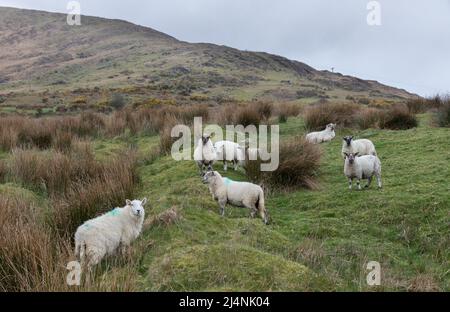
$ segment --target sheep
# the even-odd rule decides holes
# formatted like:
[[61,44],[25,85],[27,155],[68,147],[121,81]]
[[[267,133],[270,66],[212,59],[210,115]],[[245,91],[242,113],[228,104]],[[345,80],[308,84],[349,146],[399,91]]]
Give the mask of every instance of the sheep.
[[335,132],[336,124],[331,123],[327,125],[325,130],[318,132],[313,132],[306,135],[306,140],[312,143],[316,144],[325,142],[329,142],[335,138]]
[[217,158],[216,152],[213,145],[211,141],[211,135],[203,135],[198,141],[197,145],[194,152],[194,159],[199,167],[200,175],[202,176],[204,172],[203,167],[207,166],[208,170],[212,170],[212,166]]
[[75,234],[75,254],[82,266],[87,265],[89,269],[98,264],[105,256],[114,254],[119,247],[120,247],[123,254],[127,247],[138,237],[142,229],[145,213],[144,207],[147,202],[147,197],[142,200],[126,200],[126,206],[122,208],[117,208],[96,218],[87,221],[78,228]]
[[224,171],[227,171],[228,166],[228,162],[232,162],[234,167],[234,171],[238,169],[238,164],[243,166],[245,161],[245,150],[237,143],[229,141],[219,141],[213,144],[216,151],[218,160],[223,160],[224,166]]
[[[224,166],[224,171],[227,171],[228,166],[228,162],[232,162],[234,167],[234,171],[238,170],[238,166],[245,168],[248,159],[252,160],[256,160],[260,152],[259,148],[245,148],[236,143],[229,141],[217,141],[214,145],[217,155],[217,160],[223,160]],[[246,151],[248,157],[246,159]]]
[[381,162],[377,156],[370,155],[366,155],[358,157],[359,153],[345,153],[346,158],[344,166],[344,174],[348,179],[349,185],[349,189],[352,190],[352,183],[353,179],[357,179],[358,190],[361,190],[360,179],[367,179],[368,181],[367,185],[364,187],[368,188],[372,181],[373,176],[375,176],[378,184],[378,188],[382,188],[381,173]]
[[365,139],[353,140],[354,136],[347,136],[343,138],[342,155],[342,156],[345,160],[346,156],[345,154],[355,153],[358,153],[359,156],[370,155],[377,156],[377,153],[374,145],[371,140]]
[[203,177],[203,183],[208,185],[214,200],[218,201],[220,209],[220,213],[223,217],[225,213],[225,207],[227,203],[239,207],[245,207],[251,209],[251,216],[253,219],[258,211],[265,224],[269,223],[268,213],[265,207],[264,193],[262,188],[258,185],[246,182],[236,182],[227,178],[223,178],[217,171],[208,171]]

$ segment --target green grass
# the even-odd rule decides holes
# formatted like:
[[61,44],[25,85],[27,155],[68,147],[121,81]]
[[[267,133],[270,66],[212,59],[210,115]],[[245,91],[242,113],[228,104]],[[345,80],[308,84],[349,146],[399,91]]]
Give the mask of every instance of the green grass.
[[[147,212],[151,217],[176,205],[183,218],[172,226],[156,226],[146,230],[134,245],[139,289],[145,291],[232,291],[236,290],[273,291],[326,291],[449,290],[450,251],[449,215],[450,209],[450,129],[430,128],[428,115],[422,115],[419,128],[404,131],[370,130],[351,132],[359,138],[369,138],[374,141],[383,166],[383,190],[377,190],[374,183],[370,189],[361,191],[349,191],[343,172],[343,161],[340,156],[341,138],[351,130],[343,130],[332,143],[323,144],[324,154],[320,175],[320,189],[316,191],[300,190],[288,193],[274,194],[267,197],[266,204],[272,219],[272,224],[266,227],[260,219],[250,219],[248,210],[227,206],[225,218],[219,216],[217,203],[213,201],[207,187],[202,184],[194,162],[176,162],[169,157],[163,157],[151,162],[142,162],[139,171],[142,183],[137,191],[137,197],[148,197],[150,202]],[[145,157],[159,142],[158,137],[126,137],[94,141],[94,148],[99,159],[113,155],[126,146],[137,146],[141,157]],[[366,266],[369,261],[380,261],[382,272],[381,287],[370,288],[366,283]],[[302,118],[289,118],[288,122],[281,125],[282,140],[305,133]],[[214,168],[234,180],[246,180],[243,171],[223,173],[221,163]],[[5,185],[0,190],[21,188],[14,185]],[[108,270],[102,278],[108,279]],[[119,272],[127,268],[116,268]]]
[[[338,138],[331,143],[323,145],[324,156],[320,179],[321,187],[319,191],[300,190],[296,192],[273,195],[265,200],[274,223],[265,227],[259,219],[250,220],[245,209],[227,207],[225,219],[219,216],[217,203],[211,200],[207,187],[200,182],[194,162],[174,162],[169,156],[141,168],[142,184],[140,195],[149,197],[153,215],[176,205],[181,211],[184,219],[175,226],[152,228],[144,233],[142,240],[155,242],[143,256],[141,272],[143,290],[372,290],[366,284],[366,264],[372,260],[382,263],[382,286],[374,290],[438,289],[449,290],[449,226],[450,186],[449,149],[450,133],[448,129],[428,128],[426,118],[422,117],[421,127],[406,131],[389,131],[371,130],[355,133],[358,137],[366,137],[374,140],[382,161],[384,189],[378,191],[375,187],[362,191],[349,191],[343,172],[343,162],[340,156],[341,142]],[[303,133],[303,121],[292,117],[281,129],[283,138]],[[246,180],[242,172],[227,172],[227,176],[239,180]],[[219,163],[215,168],[221,170]]]

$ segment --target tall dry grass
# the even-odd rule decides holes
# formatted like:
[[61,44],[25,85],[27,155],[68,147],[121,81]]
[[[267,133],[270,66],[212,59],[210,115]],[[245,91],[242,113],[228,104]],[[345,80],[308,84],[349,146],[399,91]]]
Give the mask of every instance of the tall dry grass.
[[5,161],[4,160],[0,160],[0,183],[4,183],[4,182],[6,178],[7,172],[8,174],[8,169]]
[[418,121],[416,115],[409,110],[406,105],[393,105],[386,110],[382,112],[380,116],[379,127],[382,129],[401,130],[405,130],[419,126],[418,125]]
[[53,209],[49,222],[57,231],[62,237],[71,237],[75,231],[77,227],[85,221],[113,208],[123,206],[125,200],[133,197],[134,189],[139,181],[137,173],[137,158],[135,152],[131,151],[130,151],[116,157],[107,163],[98,165],[99,174],[93,177],[82,180],[74,180],[65,192],[57,196],[52,199]]
[[314,131],[323,130],[327,124],[334,123],[338,125],[338,127],[344,128],[348,128],[353,127],[357,124],[356,119],[356,115],[361,109],[361,105],[348,103],[330,103],[321,103],[310,106],[306,108],[304,114],[305,124],[306,128],[310,131]]
[[70,244],[51,234],[48,228],[40,222],[38,213],[41,209],[33,203],[17,196],[10,196],[2,195],[0,199],[0,274],[0,291],[64,291],[69,289],[64,283],[65,267],[70,257]]
[[89,291],[137,291],[139,253],[142,253],[144,246],[138,244],[135,249],[125,256],[121,256],[114,259],[108,259],[104,261],[115,265],[111,269],[108,265],[106,271],[99,267],[90,284],[86,284],[84,275],[81,286],[68,286],[66,282],[68,271],[66,267],[69,262],[75,260],[72,254],[73,250],[70,240],[56,234],[47,224],[43,223],[41,214],[42,207],[38,207],[34,202],[17,195],[4,195],[0,199],[0,291],[32,292]]
[[295,117],[299,115],[301,111],[301,110],[300,106],[295,104],[289,103],[280,103],[275,107],[274,114],[278,116],[278,119],[279,123],[283,123],[287,122],[289,117]]
[[322,151],[320,147],[307,141],[303,137],[299,137],[280,143],[279,165],[278,169],[272,172],[262,172],[260,169],[261,160],[247,161],[246,173],[249,180],[257,183],[264,184],[276,189],[287,189],[300,187],[304,187],[310,189],[314,189],[318,188],[317,176],[321,161]]

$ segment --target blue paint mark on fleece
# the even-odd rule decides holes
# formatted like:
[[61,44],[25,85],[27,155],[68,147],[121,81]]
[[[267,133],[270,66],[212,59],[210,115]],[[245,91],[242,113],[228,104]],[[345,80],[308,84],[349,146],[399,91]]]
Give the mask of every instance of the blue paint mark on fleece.
[[109,212],[108,215],[112,216],[116,216],[120,215],[120,211],[119,208],[115,208],[115,209]]
[[226,186],[227,186],[234,182],[235,181],[230,180],[232,179],[227,178],[223,178],[223,181]]

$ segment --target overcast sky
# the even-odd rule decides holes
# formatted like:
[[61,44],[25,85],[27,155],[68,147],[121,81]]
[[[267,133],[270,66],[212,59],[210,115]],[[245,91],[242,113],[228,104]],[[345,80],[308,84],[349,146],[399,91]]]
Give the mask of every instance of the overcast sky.
[[[381,26],[369,26],[367,20],[369,0],[172,0],[80,0],[82,14],[123,19],[159,30],[182,40],[192,42],[209,42],[247,50],[270,52],[304,62],[318,69],[330,69],[334,67],[336,71],[366,79],[373,79],[423,95],[450,92],[450,0],[379,0],[381,7]],[[69,1],[57,0],[0,0],[0,6],[9,6],[59,12],[67,12],[66,6]]]

